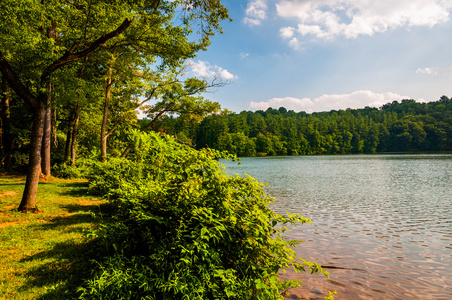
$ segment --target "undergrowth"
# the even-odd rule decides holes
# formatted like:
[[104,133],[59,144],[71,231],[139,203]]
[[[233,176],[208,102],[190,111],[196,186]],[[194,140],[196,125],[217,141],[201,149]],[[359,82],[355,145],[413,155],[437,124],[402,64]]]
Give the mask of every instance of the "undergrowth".
[[106,163],[94,164],[90,177],[90,192],[109,199],[112,221],[91,233],[105,244],[108,254],[98,261],[94,276],[79,289],[82,299],[279,299],[286,288],[299,286],[300,281],[280,280],[278,270],[291,268],[297,271],[324,272],[319,265],[297,258],[292,248],[299,241],[287,241],[282,236],[287,224],[301,224],[311,221],[299,215],[291,214],[283,216],[269,209],[268,204],[273,200],[264,193],[263,186],[251,177],[228,176],[220,166],[217,159],[226,155],[210,149],[198,151],[178,143],[173,138],[152,133],[135,133],[133,137],[134,149],[128,159],[111,159]]

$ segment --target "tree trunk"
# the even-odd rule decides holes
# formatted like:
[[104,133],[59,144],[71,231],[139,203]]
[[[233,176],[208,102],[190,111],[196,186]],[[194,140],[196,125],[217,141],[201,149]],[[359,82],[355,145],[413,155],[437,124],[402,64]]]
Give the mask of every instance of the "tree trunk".
[[108,76],[106,84],[106,89],[104,106],[102,123],[101,128],[101,159],[104,163],[107,159],[107,139],[108,137],[107,132],[107,128],[109,109],[109,105],[111,96],[112,80],[112,68],[110,67],[108,71]]
[[[50,160],[51,152],[52,122],[51,113],[51,104],[52,84],[49,80],[46,84],[47,91],[47,95],[44,99],[45,102],[40,104],[44,104],[45,108],[44,124],[42,144],[41,152],[41,169],[42,175],[47,177],[51,175],[51,164]],[[57,35],[55,22],[54,24],[53,20],[52,23],[47,30],[47,35],[50,40],[55,40]]]
[[[46,109],[45,105],[40,104],[33,112],[33,124],[30,144],[29,163],[27,177],[22,199],[20,204],[18,210],[23,212],[30,211],[37,211],[36,204],[36,197],[41,169],[41,152],[44,128]],[[39,103],[46,102],[44,101],[39,101]]]
[[[53,145],[55,149],[58,148],[58,141],[57,130],[58,122],[57,118],[58,114],[57,113],[57,109],[56,105],[53,105],[53,109],[51,111],[52,120],[51,123],[51,132],[53,143]],[[52,99],[56,100],[55,93],[54,89],[53,92]]]
[[0,169],[3,168],[3,133],[3,115],[2,111],[3,111],[2,107],[0,105]]
[[48,91],[47,97],[45,101],[44,107],[45,113],[44,120],[44,124],[41,153],[41,174],[47,177],[51,175],[51,164],[50,160],[51,152],[51,132],[52,134],[51,125],[51,103],[50,98],[52,86],[51,83],[48,83]]
[[66,163],[66,165],[69,161],[70,148],[71,144],[72,130],[72,114],[71,114],[68,119],[67,122],[67,128],[66,139],[64,155],[64,163]]
[[7,171],[11,171],[12,167],[12,149],[14,141],[13,136],[11,130],[10,102],[10,97],[8,93],[8,88],[7,83],[5,78],[3,76],[2,83],[2,90],[3,94],[2,101],[2,112],[3,112],[1,117],[2,121],[2,133],[1,142],[3,146],[3,157],[1,158],[4,167]]
[[77,138],[78,128],[80,116],[80,98],[79,100],[76,107],[74,121],[72,130],[71,149],[71,166],[73,167],[75,166]]

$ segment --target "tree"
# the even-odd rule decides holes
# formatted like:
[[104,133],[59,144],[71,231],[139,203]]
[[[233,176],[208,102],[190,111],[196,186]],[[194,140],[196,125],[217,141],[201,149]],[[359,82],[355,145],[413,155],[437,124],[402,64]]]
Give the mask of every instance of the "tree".
[[[150,119],[149,123],[140,130],[143,132],[152,128],[161,117],[167,114],[177,115],[186,121],[189,119],[199,124],[207,115],[220,111],[220,105],[216,102],[212,102],[203,98],[200,93],[205,92],[208,87],[220,86],[224,83],[214,81],[208,85],[206,81],[193,78],[189,78],[182,82],[173,77],[162,82],[151,90],[150,95],[147,99],[140,103],[144,103],[154,98],[159,98],[155,104],[150,106],[145,110],[147,115]],[[125,157],[132,148],[129,144],[126,149],[122,152],[121,157]],[[161,94],[158,96],[155,94]]]
[[[124,1],[94,1],[81,0],[76,2],[61,0],[50,1],[24,0],[2,0],[0,4],[0,70],[11,88],[23,99],[33,112],[33,121],[27,178],[21,203],[19,207],[19,211],[36,210],[36,196],[41,168],[41,154],[47,109],[50,102],[50,88],[56,71],[78,60],[91,55],[100,48],[113,45],[139,48],[154,47],[160,57],[176,57],[180,54],[170,46],[173,40],[183,41],[192,56],[197,51],[206,49],[210,42],[209,38],[217,31],[221,30],[219,22],[228,18],[227,9],[217,0],[162,1],[156,0],[142,1],[138,0]],[[199,41],[189,41],[193,25],[199,27],[200,37]],[[174,25],[174,14],[178,9],[186,12],[178,14],[182,25]],[[131,30],[137,38],[134,44],[128,44],[128,34]],[[164,43],[152,43],[163,33],[168,33],[164,37]]]
[[56,153],[56,146],[52,151],[52,157],[56,163],[65,163],[74,166],[77,155],[77,146],[79,139],[80,125],[86,128],[88,125],[87,119],[82,117],[88,113],[90,113],[89,119],[95,122],[99,119],[98,112],[98,108],[101,97],[99,86],[101,85],[99,68],[95,61],[87,57],[59,71],[54,81],[54,102],[52,106],[57,114],[53,116],[57,121],[55,125],[57,131],[56,134],[61,137],[65,136],[64,150]]
[[225,117],[221,115],[213,115],[206,118],[202,121],[198,127],[196,138],[196,145],[198,149],[203,148],[218,148],[218,142],[219,136],[225,134],[228,130],[228,126],[227,121]]
[[[55,60],[51,61],[54,43],[48,40],[54,37],[48,36],[44,36],[31,26],[27,26],[24,31],[31,36],[39,36],[41,42],[47,44],[45,53],[51,57],[44,57],[37,63],[44,63],[45,66],[40,73],[34,92],[24,84],[23,80],[13,69],[3,53],[4,49],[0,50],[0,68],[3,75],[14,90],[32,109],[33,113],[33,125],[31,139],[29,161],[29,168],[23,196],[19,209],[21,211],[33,210],[36,211],[36,195],[41,168],[41,155],[43,139],[48,112],[47,108],[50,106],[50,93],[51,75],[58,69],[78,59],[88,55],[99,47],[104,42],[118,35],[130,26],[132,20],[126,19],[123,23],[114,30],[107,33],[90,43],[88,47],[77,52],[73,48]],[[2,3],[1,11],[6,11],[15,6],[11,2]],[[37,26],[42,29],[46,24],[42,24],[37,20],[29,20],[32,25]],[[50,11],[46,11],[44,7],[39,7],[38,13],[46,15],[50,15]],[[5,27],[6,21],[2,17],[2,27]],[[22,11],[18,11],[19,16],[23,17]],[[29,18],[33,18],[32,14]],[[46,59],[49,63],[45,63]]]
[[10,171],[12,167],[12,155],[13,139],[11,129],[11,117],[10,106],[11,96],[8,89],[5,78],[2,76],[1,92],[0,113],[0,147],[2,150],[0,153],[0,167],[4,166],[6,170]]

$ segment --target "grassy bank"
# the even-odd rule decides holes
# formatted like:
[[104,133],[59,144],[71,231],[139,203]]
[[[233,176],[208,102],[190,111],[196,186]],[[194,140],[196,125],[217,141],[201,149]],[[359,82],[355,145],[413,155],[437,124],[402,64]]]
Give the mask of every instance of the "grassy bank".
[[80,280],[90,272],[89,261],[90,241],[85,238],[85,231],[99,223],[101,218],[95,216],[99,212],[102,201],[87,195],[87,182],[53,179],[40,183],[37,204],[41,212],[36,214],[32,213],[25,214],[17,212],[25,182],[25,176],[11,175],[0,172],[0,299],[67,299],[74,295],[75,288],[80,285]]

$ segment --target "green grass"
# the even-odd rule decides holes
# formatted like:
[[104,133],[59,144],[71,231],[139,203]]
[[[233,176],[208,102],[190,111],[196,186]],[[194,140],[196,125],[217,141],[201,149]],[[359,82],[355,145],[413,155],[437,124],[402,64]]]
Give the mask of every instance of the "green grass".
[[37,203],[40,213],[20,213],[16,210],[20,202],[25,180],[25,176],[9,175],[0,172],[0,299],[69,299],[75,296],[74,292],[84,278],[89,277],[90,269],[89,257],[94,257],[92,241],[86,238],[86,230],[95,226],[101,221],[99,217],[100,206],[103,202],[87,194],[87,182],[80,180],[70,180],[53,179],[40,183],[38,190]]

